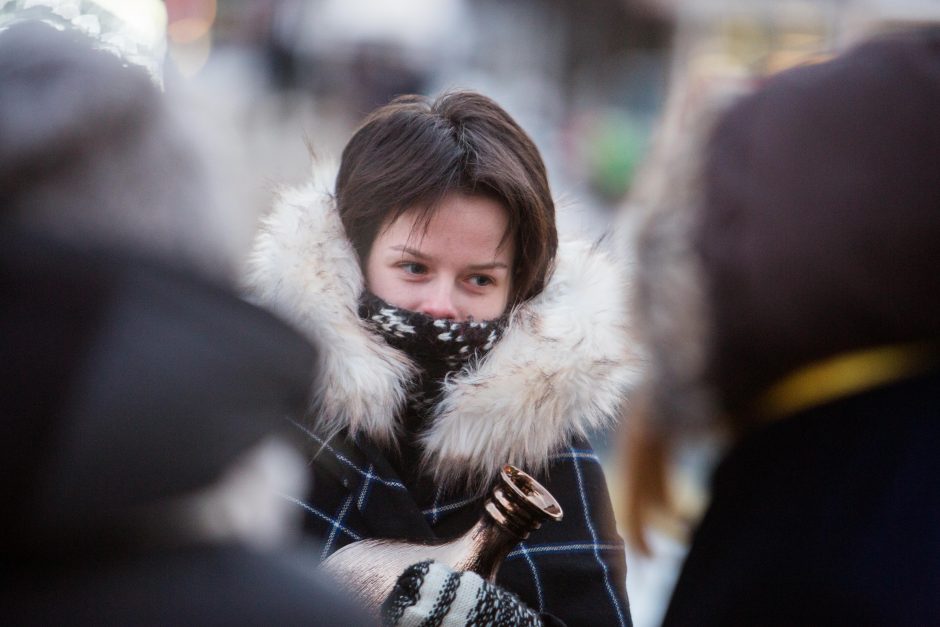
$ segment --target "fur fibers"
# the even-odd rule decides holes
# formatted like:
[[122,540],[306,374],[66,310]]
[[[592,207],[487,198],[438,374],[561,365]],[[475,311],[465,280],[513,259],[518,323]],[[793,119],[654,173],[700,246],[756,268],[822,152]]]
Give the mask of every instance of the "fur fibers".
[[630,292],[629,309],[633,316],[635,338],[644,356],[644,371],[633,398],[642,397],[644,427],[663,437],[674,437],[681,433],[708,432],[719,413],[713,392],[705,382],[711,314],[707,305],[707,280],[692,241],[699,220],[705,192],[702,178],[708,140],[717,119],[743,93],[747,86],[721,84],[711,91],[696,93],[694,105],[690,103],[691,93],[678,92],[669,105],[652,152],[634,184],[629,209],[621,214],[629,221],[620,226],[629,236],[621,247],[636,255],[631,261],[635,280]]
[[[531,471],[545,470],[549,456],[567,444],[571,437],[611,424],[619,414],[624,397],[635,377],[636,365],[627,331],[625,281],[619,268],[597,246],[563,240],[550,282],[539,296],[513,309],[504,337],[482,361],[448,377],[429,429],[421,436],[425,466],[442,485],[486,486],[507,461]],[[415,369],[409,358],[369,330],[358,316],[358,298],[364,287],[361,269],[329,194],[312,184],[283,192],[260,232],[249,264],[248,287],[255,301],[284,317],[316,343],[320,351],[319,376],[312,389],[311,427],[326,439],[345,429],[351,437],[367,436],[381,446],[394,447],[400,426],[398,416]]]

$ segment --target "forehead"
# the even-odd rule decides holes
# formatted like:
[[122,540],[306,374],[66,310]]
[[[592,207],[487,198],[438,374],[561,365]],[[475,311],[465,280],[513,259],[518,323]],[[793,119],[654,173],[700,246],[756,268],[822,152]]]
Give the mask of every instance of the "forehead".
[[419,208],[409,209],[385,227],[380,233],[376,243],[384,247],[406,247],[430,255],[452,255],[457,253],[491,260],[495,258],[511,258],[513,253],[511,239],[508,235],[508,213],[500,202],[490,197],[452,193],[445,196],[434,208],[429,217]]

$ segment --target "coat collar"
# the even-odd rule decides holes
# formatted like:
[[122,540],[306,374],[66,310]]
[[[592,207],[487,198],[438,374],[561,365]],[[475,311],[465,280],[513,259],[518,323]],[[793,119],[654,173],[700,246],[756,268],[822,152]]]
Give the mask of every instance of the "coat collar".
[[[506,462],[537,472],[546,469],[548,457],[575,436],[612,424],[635,377],[637,361],[627,334],[625,283],[620,270],[597,246],[563,240],[551,279],[542,294],[512,310],[504,337],[479,365],[448,378],[431,427],[422,435],[423,463],[442,485],[487,486]],[[247,283],[252,298],[283,316],[320,347],[319,373],[312,386],[311,427],[324,439],[345,431],[352,437],[366,436],[381,447],[394,447],[400,425],[397,417],[415,368],[408,357],[371,332],[358,317],[357,303],[364,286],[360,266],[329,194],[312,183],[283,191],[259,233],[249,264]]]

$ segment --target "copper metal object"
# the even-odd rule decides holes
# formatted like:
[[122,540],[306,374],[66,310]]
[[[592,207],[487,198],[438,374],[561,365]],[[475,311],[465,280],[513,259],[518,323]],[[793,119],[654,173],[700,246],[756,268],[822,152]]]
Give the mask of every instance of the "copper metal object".
[[479,521],[463,535],[449,542],[434,544],[417,544],[397,540],[371,539],[354,542],[342,548],[323,562],[323,568],[345,587],[354,592],[374,615],[378,616],[382,604],[392,590],[397,579],[408,566],[426,560],[433,560],[459,571],[471,571],[492,582],[505,557],[519,541],[523,540],[545,520],[561,521],[563,512],[555,498],[541,485],[525,472],[508,464],[503,466],[499,480],[484,504],[484,512]]

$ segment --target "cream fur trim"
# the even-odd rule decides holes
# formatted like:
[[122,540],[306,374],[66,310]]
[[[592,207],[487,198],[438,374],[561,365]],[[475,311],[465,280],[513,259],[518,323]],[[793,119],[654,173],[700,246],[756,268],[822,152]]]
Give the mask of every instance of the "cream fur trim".
[[406,386],[413,374],[413,366],[407,357],[368,330],[358,316],[358,297],[364,286],[359,263],[329,196],[312,185],[283,191],[273,211],[265,220],[249,262],[248,287],[257,302],[270,308],[291,322],[319,348],[318,378],[313,383],[311,412],[314,418],[313,428],[328,439],[346,427],[352,435],[366,433],[382,446],[394,445],[398,422],[393,418],[404,403]]
[[[546,468],[549,456],[566,445],[572,437],[614,422],[638,369],[627,334],[625,281],[619,268],[598,247],[576,242],[561,243],[556,268],[543,294],[513,310],[505,335],[479,365],[449,378],[432,427],[423,435],[424,463],[442,484],[486,486],[507,461],[534,472]],[[320,375],[314,385],[313,428],[327,438],[346,427],[351,435],[365,434],[381,445],[393,445],[399,423],[397,419],[413,369],[409,359],[366,328],[357,316],[357,299],[363,288],[362,274],[329,195],[310,185],[283,193],[258,238],[250,261],[248,285],[257,301],[291,321],[320,347]]]

